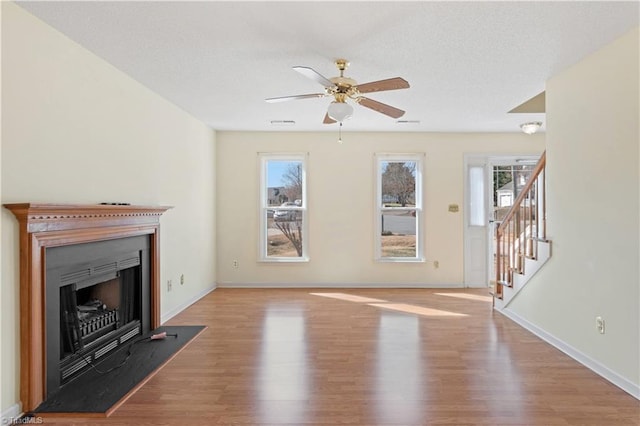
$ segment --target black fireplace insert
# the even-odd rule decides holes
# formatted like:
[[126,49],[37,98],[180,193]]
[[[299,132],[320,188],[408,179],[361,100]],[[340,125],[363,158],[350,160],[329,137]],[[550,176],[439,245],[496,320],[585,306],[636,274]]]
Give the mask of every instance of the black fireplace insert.
[[115,350],[137,336],[150,331],[150,246],[148,235],[46,248],[46,333],[47,399],[62,387],[108,357]]

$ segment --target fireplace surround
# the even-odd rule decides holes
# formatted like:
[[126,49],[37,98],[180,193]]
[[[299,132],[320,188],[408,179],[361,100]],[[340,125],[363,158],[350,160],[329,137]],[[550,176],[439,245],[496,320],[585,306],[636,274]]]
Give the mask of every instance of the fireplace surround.
[[[20,396],[24,412],[32,411],[47,398],[49,388],[62,380],[60,371],[56,372],[57,379],[52,380],[48,373],[56,367],[51,360],[55,358],[58,368],[66,366],[59,354],[64,336],[46,339],[53,329],[59,329],[63,326],[46,320],[52,308],[58,318],[62,318],[58,307],[53,309],[51,300],[59,300],[65,297],[63,287],[73,285],[77,291],[94,284],[122,278],[122,275],[140,274],[139,298],[148,300],[126,307],[110,308],[105,308],[105,318],[91,320],[80,329],[86,335],[92,334],[91,340],[86,340],[87,345],[98,340],[106,341],[109,334],[114,332],[107,323],[124,314],[121,309],[137,311],[124,332],[128,332],[139,326],[141,331],[160,327],[159,243],[160,217],[170,207],[156,206],[52,204],[21,203],[4,205],[18,219],[20,244]],[[50,281],[54,275],[78,272],[77,266],[105,259],[102,254],[86,257],[61,268],[55,268],[59,259],[83,253],[99,251],[110,247],[116,247],[116,266],[105,272],[101,270],[83,279],[65,278],[64,285]],[[140,265],[129,266],[127,262],[145,264],[143,268],[134,269]],[[120,283],[118,292],[127,287]],[[47,356],[53,351],[59,352],[52,357]],[[116,284],[105,284],[107,289]],[[83,299],[80,303],[90,303]],[[123,301],[120,293],[118,299]]]

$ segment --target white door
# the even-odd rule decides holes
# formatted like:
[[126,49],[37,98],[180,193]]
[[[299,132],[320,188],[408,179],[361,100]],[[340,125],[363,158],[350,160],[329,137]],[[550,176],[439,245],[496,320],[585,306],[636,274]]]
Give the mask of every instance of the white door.
[[465,156],[464,172],[465,185],[464,231],[464,287],[487,287],[489,284],[487,280],[488,274],[487,268],[488,264],[487,213],[488,191],[487,186],[488,180],[487,157]]

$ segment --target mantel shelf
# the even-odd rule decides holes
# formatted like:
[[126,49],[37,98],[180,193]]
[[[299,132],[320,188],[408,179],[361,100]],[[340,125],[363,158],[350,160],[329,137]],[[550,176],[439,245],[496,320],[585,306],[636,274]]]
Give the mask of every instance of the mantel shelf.
[[21,203],[4,204],[4,206],[11,211],[28,233],[90,228],[97,228],[114,226],[143,225],[157,224],[161,215],[172,207],[164,206],[144,206],[134,205],[70,204]]

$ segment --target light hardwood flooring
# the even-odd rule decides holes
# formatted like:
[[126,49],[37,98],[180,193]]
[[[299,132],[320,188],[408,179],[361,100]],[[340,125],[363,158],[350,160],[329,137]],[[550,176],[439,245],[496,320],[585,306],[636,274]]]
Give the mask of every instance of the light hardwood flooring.
[[640,402],[492,309],[487,290],[413,289],[217,289],[170,321],[172,325],[205,325],[209,328],[106,419],[45,419],[46,424],[153,425],[441,425],[640,425]]

